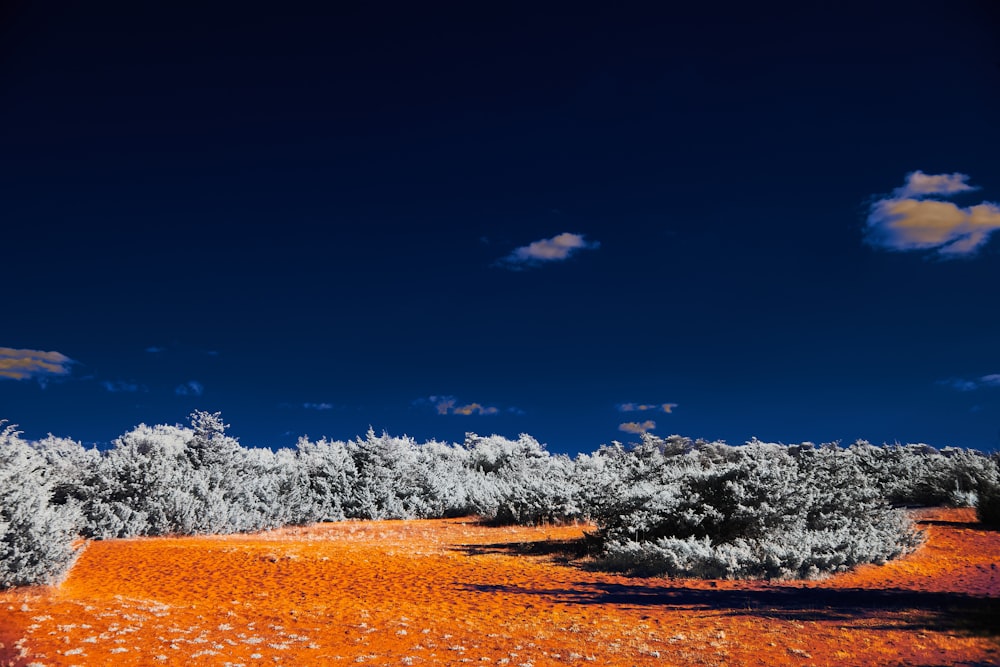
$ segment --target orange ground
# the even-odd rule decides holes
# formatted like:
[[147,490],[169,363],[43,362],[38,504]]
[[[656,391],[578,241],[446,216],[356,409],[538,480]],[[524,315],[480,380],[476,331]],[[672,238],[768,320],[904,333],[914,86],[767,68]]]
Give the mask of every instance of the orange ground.
[[928,510],[918,515],[929,540],[916,554],[882,567],[871,566],[821,582],[750,583],[628,578],[595,572],[542,555],[519,555],[516,543],[580,536],[582,528],[489,528],[464,520],[339,523],[245,536],[121,540],[91,543],[63,585],[54,589],[21,589],[0,594],[0,665],[342,665],[360,663],[376,665],[473,664],[530,665],[986,665],[999,663],[1000,533],[980,530],[969,510]]

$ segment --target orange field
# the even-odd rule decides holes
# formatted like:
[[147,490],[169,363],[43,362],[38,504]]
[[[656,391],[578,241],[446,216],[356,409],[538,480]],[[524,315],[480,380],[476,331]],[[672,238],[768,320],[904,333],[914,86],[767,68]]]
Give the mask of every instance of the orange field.
[[117,540],[90,543],[64,583],[57,588],[19,589],[0,594],[0,665],[419,665],[430,664],[535,665],[981,665],[1000,664],[1000,533],[980,529],[971,510],[925,510],[916,515],[929,540],[916,554],[884,566],[870,566],[819,582],[736,582],[629,578],[592,571],[560,550],[565,541],[582,536],[584,527],[494,528],[466,520],[351,522],[285,529],[255,535]]

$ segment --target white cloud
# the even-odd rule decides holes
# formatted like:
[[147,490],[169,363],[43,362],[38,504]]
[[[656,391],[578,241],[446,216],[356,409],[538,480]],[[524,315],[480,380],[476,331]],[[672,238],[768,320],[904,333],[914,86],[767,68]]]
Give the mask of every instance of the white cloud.
[[1000,387],[1000,374],[991,374],[980,377],[980,382],[984,385],[994,387]]
[[498,261],[499,265],[514,269],[537,266],[542,264],[567,260],[576,252],[583,249],[595,249],[600,246],[599,242],[587,242],[581,234],[564,232],[548,239],[542,239],[516,249],[509,255]]
[[175,394],[181,396],[202,396],[204,392],[204,386],[199,382],[193,380],[186,383],[179,385],[175,389]]
[[457,399],[452,396],[431,396],[427,399],[418,399],[415,404],[425,404],[429,403],[433,405],[439,415],[494,415],[499,413],[499,408],[491,406],[485,406],[477,402],[470,403],[463,405],[458,405]]
[[457,406],[452,409],[452,414],[467,415],[477,414],[482,415],[490,415],[498,413],[498,408],[491,406],[484,406],[476,402],[462,406]]
[[303,409],[310,409],[322,411],[332,410],[334,408],[333,404],[322,402],[324,403],[312,403],[308,402],[303,404]]
[[645,433],[656,428],[656,422],[652,420],[647,420],[643,422],[626,422],[619,425],[618,430],[626,433],[639,434]]
[[0,347],[0,379],[12,379],[16,380],[35,379],[43,383],[51,376],[65,375],[70,372],[69,366],[75,361],[58,352]]
[[930,175],[918,170],[906,175],[906,184],[895,190],[894,195],[898,198],[922,197],[930,195],[940,195],[945,196],[977,189],[965,183],[970,176],[959,173]]
[[946,196],[975,189],[966,183],[967,175],[956,173],[952,174],[930,175],[917,171],[908,175],[905,185],[895,190],[892,196],[880,198],[871,205],[867,221],[866,235],[868,242],[877,247],[894,251],[916,251],[933,250],[943,257],[954,257],[972,254],[985,244],[992,233],[1000,228],[1000,206],[988,201],[968,207],[960,207],[950,202],[926,198],[932,196]]
[[672,413],[673,408],[677,407],[677,404],[673,403],[646,404],[628,403],[622,403],[617,406],[617,409],[621,412],[648,411],[661,411],[668,414]]

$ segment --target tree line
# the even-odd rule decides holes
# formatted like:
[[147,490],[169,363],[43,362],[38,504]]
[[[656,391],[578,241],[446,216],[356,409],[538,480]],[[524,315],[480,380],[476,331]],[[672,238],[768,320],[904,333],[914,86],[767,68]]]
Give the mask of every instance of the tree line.
[[187,426],[140,425],[116,439],[108,450],[86,449],[76,441],[52,436],[30,443],[11,425],[0,427],[0,588],[58,581],[80,553],[81,540],[148,536],[233,533],[327,521],[475,516],[496,524],[533,524],[576,521],[593,521],[592,554],[599,567],[638,574],[722,578],[818,577],[863,563],[883,562],[916,548],[921,538],[902,508],[914,505],[976,505],[983,521],[997,522],[1000,511],[1000,459],[973,450],[912,445],[781,445],[754,441],[738,446],[674,436],[663,438],[647,434],[630,447],[614,443],[574,458],[549,452],[535,438],[522,434],[518,439],[468,434],[463,443],[424,442],[373,432],[346,442],[301,438],[293,449],[247,448],[229,435],[220,414],[196,411]]

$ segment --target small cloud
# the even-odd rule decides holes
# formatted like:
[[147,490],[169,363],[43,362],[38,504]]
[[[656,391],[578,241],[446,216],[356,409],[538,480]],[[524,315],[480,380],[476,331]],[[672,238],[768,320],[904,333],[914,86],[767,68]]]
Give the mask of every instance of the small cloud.
[[888,196],[877,200],[871,205],[866,223],[866,240],[873,246],[887,250],[900,252],[933,250],[940,256],[948,258],[971,255],[986,243],[992,233],[1000,229],[1000,206],[988,201],[968,207],[961,207],[949,202],[927,197],[943,197],[977,189],[965,183],[969,177],[960,173],[932,175],[917,171],[907,175],[906,183]]
[[146,353],[154,354],[158,354],[163,352],[167,349],[163,347],[154,346],[150,346],[145,349]]
[[189,382],[179,385],[175,388],[174,393],[179,396],[202,396],[204,392],[204,388],[202,384],[196,381],[189,381]]
[[639,434],[645,433],[656,428],[656,422],[652,420],[647,420],[643,422],[626,422],[619,425],[618,430],[626,433]]
[[433,406],[439,415],[494,415],[500,412],[499,408],[491,406],[485,406],[477,402],[462,405],[458,405],[457,399],[452,396],[431,396],[427,399],[419,399],[413,403],[416,405],[424,405],[429,404]]
[[333,404],[322,402],[324,403],[313,403],[307,402],[302,405],[303,409],[308,409],[322,411],[332,410],[335,406]]
[[1000,387],[1000,374],[988,374],[974,380],[959,378],[950,378],[937,383],[958,391],[967,392],[974,391],[986,387]]
[[490,406],[484,406],[478,403],[472,403],[464,406],[457,406],[452,408],[452,414],[467,415],[477,414],[484,415],[496,414],[499,412],[498,408]]
[[925,197],[931,195],[938,195],[945,196],[978,189],[967,184],[969,176],[961,173],[930,175],[918,170],[906,175],[906,184],[893,192],[897,198]]
[[577,251],[585,249],[595,249],[600,246],[600,242],[589,242],[585,240],[583,235],[565,232],[548,239],[535,241],[526,246],[516,248],[512,253],[497,261],[498,265],[514,270],[539,266],[543,264],[567,260]]
[[0,347],[0,379],[11,379],[16,380],[35,379],[44,386],[48,379],[54,376],[68,375],[70,371],[69,366],[75,361],[58,352]]
[[622,403],[617,406],[617,409],[621,412],[650,411],[661,411],[664,413],[668,414],[672,413],[673,409],[677,407],[677,404],[673,403],[645,404],[627,403]]
[[105,389],[107,391],[111,393],[134,393],[142,391],[148,391],[146,387],[138,384],[122,381],[104,381],[100,383]]

